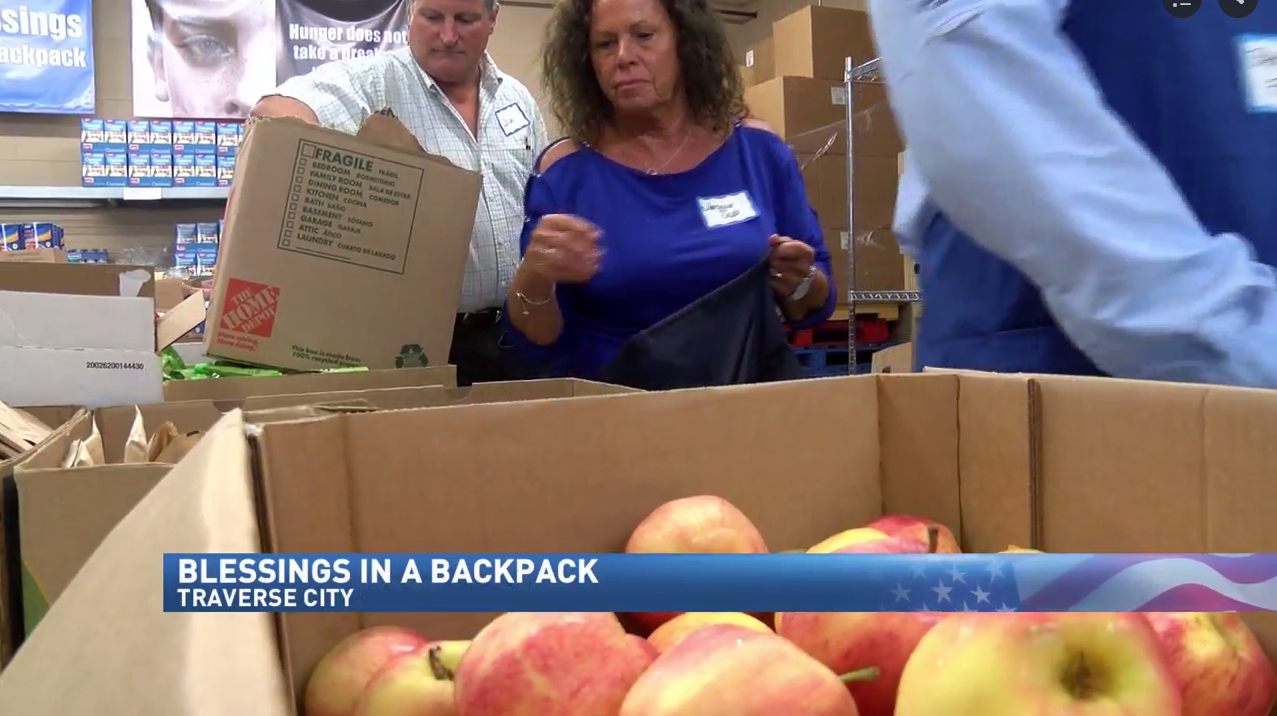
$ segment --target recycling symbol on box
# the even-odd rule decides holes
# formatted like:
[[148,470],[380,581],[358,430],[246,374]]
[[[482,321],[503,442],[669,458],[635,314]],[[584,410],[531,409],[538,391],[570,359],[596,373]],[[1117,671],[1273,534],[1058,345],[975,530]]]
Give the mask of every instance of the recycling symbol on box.
[[427,367],[429,363],[428,359],[422,347],[418,344],[406,344],[401,349],[395,360],[396,368],[421,367]]

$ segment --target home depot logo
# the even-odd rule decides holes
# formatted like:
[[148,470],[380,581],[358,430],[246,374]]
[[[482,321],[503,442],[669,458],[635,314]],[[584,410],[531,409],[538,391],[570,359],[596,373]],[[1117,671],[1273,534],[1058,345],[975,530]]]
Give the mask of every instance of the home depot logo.
[[252,335],[264,338],[271,338],[276,317],[280,288],[234,278],[228,281],[227,290],[227,297],[219,323],[219,329],[223,331]]

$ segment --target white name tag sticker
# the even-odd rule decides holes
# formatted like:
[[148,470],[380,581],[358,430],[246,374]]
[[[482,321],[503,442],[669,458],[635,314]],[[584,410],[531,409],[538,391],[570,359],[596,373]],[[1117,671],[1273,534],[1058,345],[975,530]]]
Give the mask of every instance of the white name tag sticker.
[[1277,35],[1244,35],[1238,38],[1243,87],[1249,108],[1252,113],[1277,113]]
[[722,196],[697,199],[698,203],[705,225],[709,228],[716,228],[744,222],[754,219],[758,216],[758,212],[748,192],[743,191]]
[[498,123],[503,133],[508,137],[528,127],[530,122],[523,109],[518,104],[510,104],[498,110],[495,115]]

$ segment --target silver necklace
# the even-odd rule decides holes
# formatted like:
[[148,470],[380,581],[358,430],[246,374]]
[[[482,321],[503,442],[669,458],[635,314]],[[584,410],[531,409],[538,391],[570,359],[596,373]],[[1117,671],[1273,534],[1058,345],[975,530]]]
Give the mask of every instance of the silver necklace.
[[682,140],[676,149],[665,162],[658,166],[646,169],[646,173],[651,176],[658,175],[661,171],[667,167],[680,155],[690,136],[693,127],[690,124]]

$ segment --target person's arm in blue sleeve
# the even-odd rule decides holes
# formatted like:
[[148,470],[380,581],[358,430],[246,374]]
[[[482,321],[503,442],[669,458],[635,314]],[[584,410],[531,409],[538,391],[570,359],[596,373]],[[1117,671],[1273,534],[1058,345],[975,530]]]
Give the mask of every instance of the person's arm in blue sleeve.
[[[817,214],[812,207],[807,195],[805,180],[797,160],[790,147],[777,137],[774,160],[777,168],[778,180],[772,190],[781,193],[773,198],[777,234],[807,243],[814,249],[814,266],[820,270],[828,284],[828,291],[824,303],[801,318],[789,323],[792,328],[801,329],[817,326],[829,320],[836,308],[838,287],[833,276],[831,257],[826,245],[823,231]],[[750,120],[747,125],[766,131],[774,131],[758,120]]]
[[1122,377],[1277,387],[1277,281],[1271,268],[1254,261],[1249,243],[1235,235],[1209,236],[1160,164],[1108,108],[1075,49],[1059,29],[1068,0],[870,0],[870,13],[893,109],[931,202],[973,239],[1023,272],[1038,288],[1061,328],[1103,371]]

